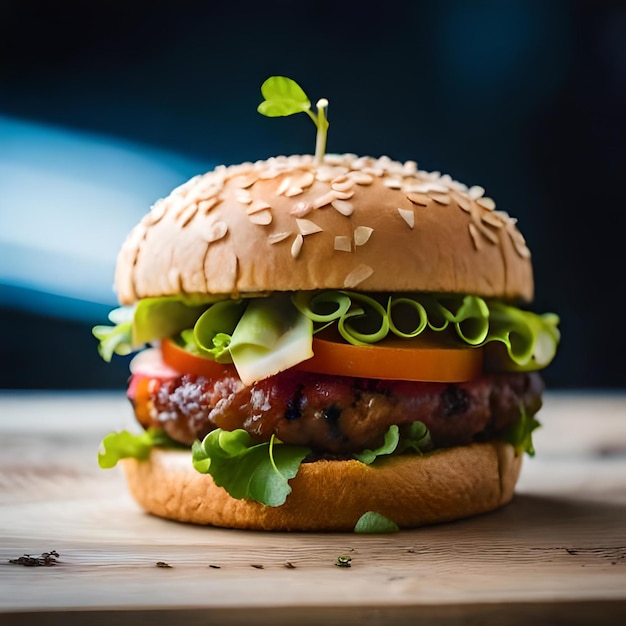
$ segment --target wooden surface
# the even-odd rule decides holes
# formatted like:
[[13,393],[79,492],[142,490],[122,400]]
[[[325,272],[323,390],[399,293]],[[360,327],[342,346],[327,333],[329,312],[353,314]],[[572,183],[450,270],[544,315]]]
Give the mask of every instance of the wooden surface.
[[[127,624],[363,624],[386,623],[436,624],[626,623],[626,394],[548,393],[540,417],[544,426],[535,437],[537,457],[526,460],[514,503],[496,513],[450,524],[387,535],[259,533],[187,526],[150,517],[139,510],[127,494],[121,472],[100,470],[96,463],[97,446],[104,433],[129,425],[130,415],[123,393],[89,394],[4,393],[0,395],[0,624],[54,623]],[[36,556],[51,549],[60,553],[56,567],[26,567],[8,562],[25,554]],[[335,566],[339,555],[352,557],[350,569]]]

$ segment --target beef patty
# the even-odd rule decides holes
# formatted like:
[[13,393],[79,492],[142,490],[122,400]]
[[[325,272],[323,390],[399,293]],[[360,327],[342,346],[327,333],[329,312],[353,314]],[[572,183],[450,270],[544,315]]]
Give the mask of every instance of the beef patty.
[[320,375],[292,370],[283,372],[246,387],[237,376],[226,376],[217,380],[210,380],[201,376],[187,375],[168,380],[144,379],[132,387],[144,389],[131,398],[137,418],[143,427],[160,427],[174,440],[189,445],[218,427],[227,430],[243,428],[258,442],[268,441],[272,434],[285,443],[310,447],[317,453],[339,457],[382,445],[385,434],[391,425],[407,426],[418,419],[429,428],[433,448],[463,445],[495,437],[519,418],[523,407],[528,415],[533,415],[541,408],[542,379],[538,373],[504,373],[487,375],[473,381],[453,384],[378,380]]

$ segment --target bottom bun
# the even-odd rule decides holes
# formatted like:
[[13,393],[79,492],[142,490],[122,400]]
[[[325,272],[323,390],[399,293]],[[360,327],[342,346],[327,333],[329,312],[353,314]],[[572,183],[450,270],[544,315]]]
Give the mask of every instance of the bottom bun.
[[359,518],[368,511],[379,512],[402,528],[409,528],[467,517],[491,511],[510,501],[521,469],[521,455],[516,455],[512,446],[502,442],[488,442],[436,451],[422,456],[412,454],[378,459],[374,465],[366,465],[355,460],[335,461],[325,460],[302,464],[296,477],[289,481],[293,491],[281,507],[270,507],[254,501],[233,499],[223,488],[216,486],[209,475],[200,474],[192,467],[190,452],[154,449],[148,461],[124,460],[124,467],[131,494],[144,509],[155,515],[184,522],[242,529],[320,531],[352,531]]

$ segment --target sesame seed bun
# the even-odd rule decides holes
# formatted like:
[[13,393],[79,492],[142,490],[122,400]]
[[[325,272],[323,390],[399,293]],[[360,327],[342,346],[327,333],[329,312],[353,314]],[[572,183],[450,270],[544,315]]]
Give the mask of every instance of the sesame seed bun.
[[240,294],[273,291],[355,288],[366,291],[417,291],[461,293],[528,301],[534,296],[530,253],[512,218],[497,209],[479,186],[468,188],[445,175],[420,171],[414,162],[399,163],[386,158],[358,158],[353,155],[327,155],[318,166],[311,156],[279,157],[260,162],[223,167],[192,179],[155,204],[150,211],[130,233],[120,253],[114,279],[121,304],[130,304],[141,298],[182,294]]
[[441,450],[421,456],[413,454],[378,459],[375,464],[369,466],[354,460],[304,463],[295,478],[290,481],[293,490],[283,506],[269,507],[254,501],[233,499],[207,475],[196,472],[191,463],[190,452],[154,449],[148,461],[128,459],[123,462],[130,491],[138,503],[147,511],[161,517],[192,523],[244,529],[318,531],[351,531],[360,517],[368,511],[377,511],[403,528],[409,528],[472,516],[499,508],[511,500],[521,467],[522,456],[516,455],[511,445],[501,442],[489,442]]

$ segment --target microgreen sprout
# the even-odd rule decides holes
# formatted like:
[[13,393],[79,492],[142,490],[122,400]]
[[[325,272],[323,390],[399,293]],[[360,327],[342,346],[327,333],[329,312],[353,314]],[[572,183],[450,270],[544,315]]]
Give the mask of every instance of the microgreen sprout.
[[319,99],[316,104],[316,114],[311,109],[311,101],[300,86],[292,79],[282,76],[272,76],[265,80],[261,87],[261,92],[264,98],[257,108],[258,112],[269,117],[289,116],[298,113],[305,112],[313,121],[317,129],[315,159],[317,163],[321,163],[326,149],[327,130],[329,125],[326,114],[326,110],[328,106],[328,100],[324,98]]
[[337,557],[335,564],[335,565],[339,567],[347,568],[351,567],[351,563],[352,559],[350,556],[342,555],[341,555]]

